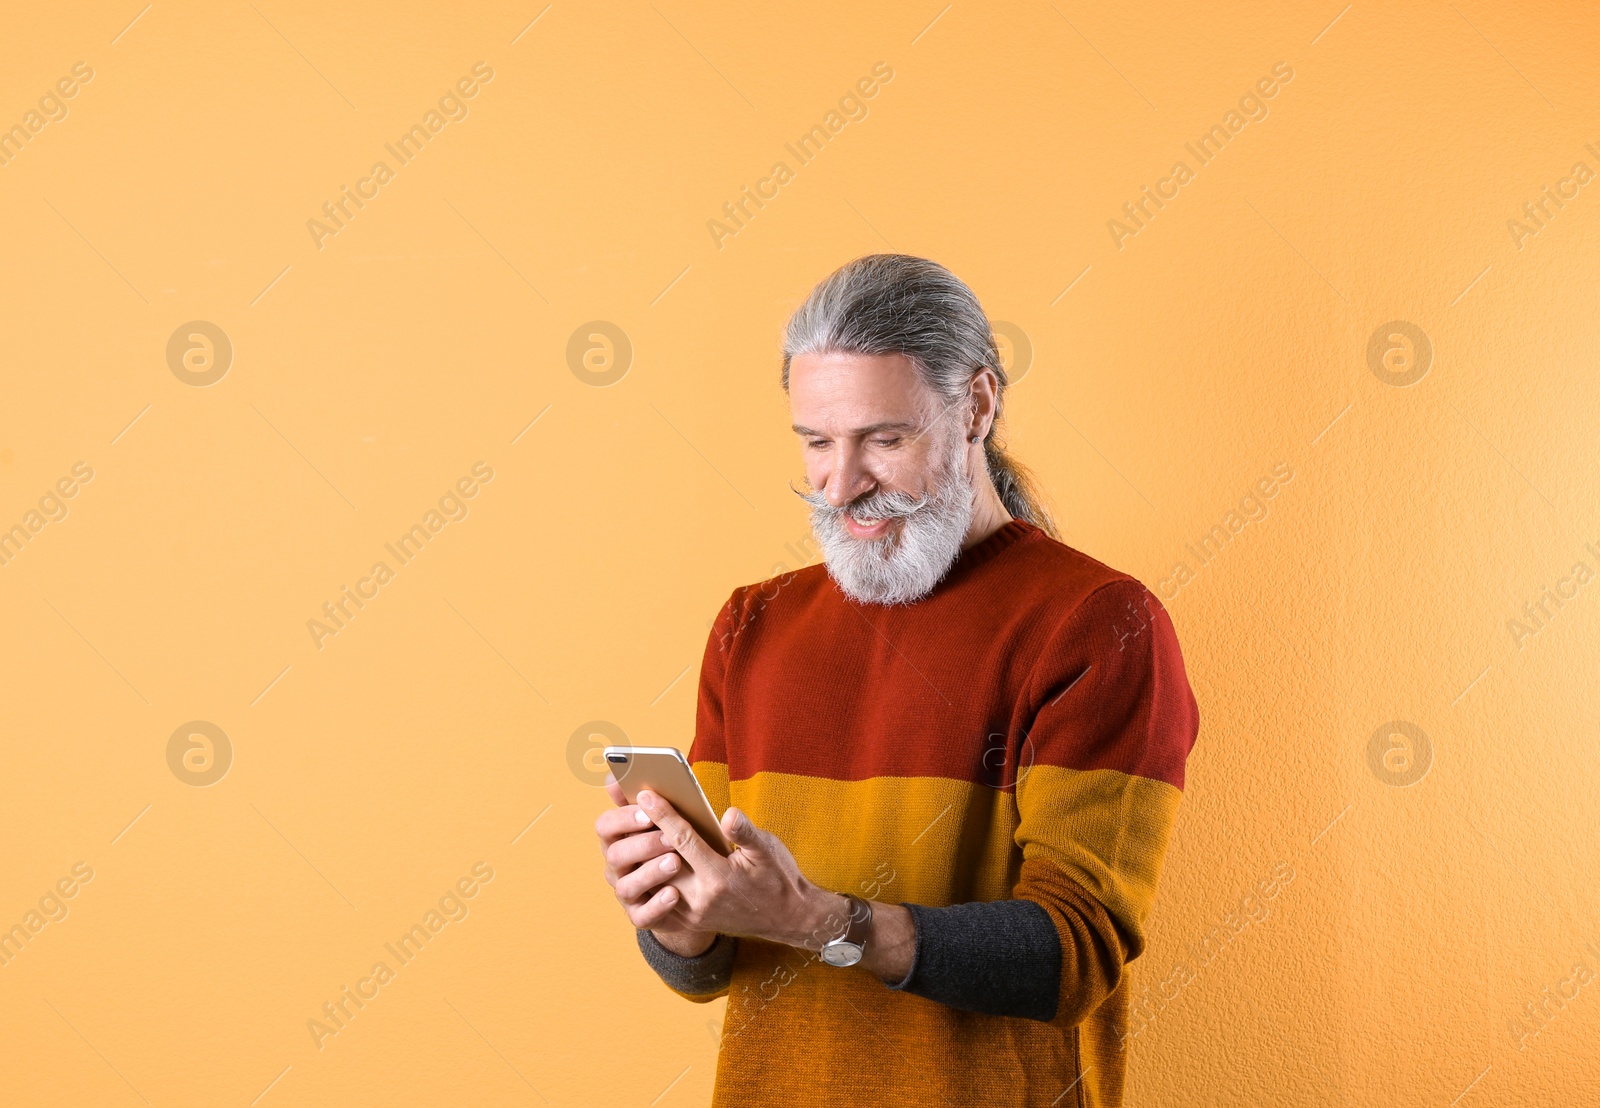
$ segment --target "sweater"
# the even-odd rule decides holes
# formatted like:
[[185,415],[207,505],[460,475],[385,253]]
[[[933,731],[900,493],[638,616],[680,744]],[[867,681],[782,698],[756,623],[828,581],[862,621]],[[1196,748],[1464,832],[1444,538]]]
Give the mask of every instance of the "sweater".
[[813,884],[908,908],[915,926],[915,950],[907,977],[887,984],[860,967],[829,967],[812,950],[724,934],[697,958],[675,955],[641,929],[639,948],[670,990],[695,1003],[727,997],[713,1096],[713,1108],[891,1103],[1106,1108],[1123,1104],[1132,963],[1139,955],[1200,719],[1172,623],[1159,601],[1137,581],[1015,519],[960,554],[933,592],[908,606],[866,605],[847,598],[819,563],[732,591],[713,624],[701,668],[690,764],[719,815],[731,804],[784,841]]

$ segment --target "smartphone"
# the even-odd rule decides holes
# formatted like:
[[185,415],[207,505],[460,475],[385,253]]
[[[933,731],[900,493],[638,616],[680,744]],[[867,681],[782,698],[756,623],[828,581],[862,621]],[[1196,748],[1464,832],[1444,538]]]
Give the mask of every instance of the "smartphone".
[[723,833],[717,816],[685,757],[678,749],[669,747],[607,746],[603,751],[604,758],[629,803],[635,803],[639,790],[647,788],[665,799],[695,830],[710,847],[726,858],[735,850]]

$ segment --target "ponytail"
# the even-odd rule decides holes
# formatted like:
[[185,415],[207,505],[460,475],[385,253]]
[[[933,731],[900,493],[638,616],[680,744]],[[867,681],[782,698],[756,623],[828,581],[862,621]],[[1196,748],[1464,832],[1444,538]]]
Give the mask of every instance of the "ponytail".
[[996,433],[997,422],[992,426],[984,445],[984,455],[991,479],[1006,510],[1015,518],[1024,520],[1037,526],[1052,538],[1062,541],[1053,519],[1038,494],[1036,482],[1030,471],[1006,452]]

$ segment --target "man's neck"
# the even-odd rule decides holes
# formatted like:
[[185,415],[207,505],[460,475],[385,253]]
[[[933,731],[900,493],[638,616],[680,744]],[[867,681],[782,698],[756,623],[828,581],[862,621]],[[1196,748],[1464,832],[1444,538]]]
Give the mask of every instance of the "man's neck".
[[976,493],[972,520],[967,534],[962,543],[963,550],[974,546],[988,538],[1014,518],[1004,506],[987,472],[983,472]]

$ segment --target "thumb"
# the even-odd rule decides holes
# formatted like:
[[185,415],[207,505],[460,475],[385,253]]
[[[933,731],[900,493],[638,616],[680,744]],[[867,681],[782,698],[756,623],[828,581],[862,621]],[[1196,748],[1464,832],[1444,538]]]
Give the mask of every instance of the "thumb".
[[756,847],[760,845],[760,833],[745,813],[737,807],[730,807],[725,812],[721,822],[724,832],[737,847]]

